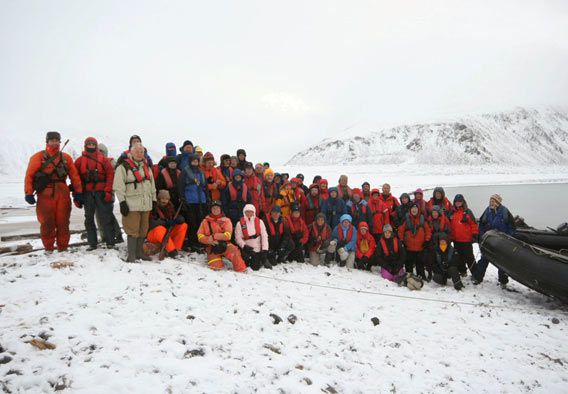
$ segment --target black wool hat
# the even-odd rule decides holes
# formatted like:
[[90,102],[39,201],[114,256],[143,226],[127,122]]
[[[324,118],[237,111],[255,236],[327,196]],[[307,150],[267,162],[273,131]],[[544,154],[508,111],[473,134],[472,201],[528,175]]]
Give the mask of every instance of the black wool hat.
[[182,145],[179,149],[182,153],[183,151],[185,146],[190,145],[193,147],[194,146],[193,143],[189,140],[185,140]]
[[242,149],[238,149],[237,152],[237,157],[241,154],[245,155],[246,157],[246,152],[245,150],[241,148]]
[[137,139],[141,141],[140,142],[142,141],[140,137],[141,136],[136,135],[132,135],[129,140],[129,147],[132,147],[132,143],[133,139]]
[[53,139],[56,139],[60,141],[61,141],[61,136],[59,132],[55,131],[50,131],[46,133],[46,144],[49,140]]

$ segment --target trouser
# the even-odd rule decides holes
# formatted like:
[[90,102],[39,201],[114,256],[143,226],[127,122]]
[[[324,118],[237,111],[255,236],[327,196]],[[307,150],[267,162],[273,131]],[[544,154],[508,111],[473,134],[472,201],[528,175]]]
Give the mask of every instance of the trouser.
[[141,238],[146,237],[147,231],[148,233],[150,211],[130,211],[127,216],[122,216],[122,221],[124,230],[127,235],[137,238]]
[[424,278],[425,278],[424,260],[423,251],[407,251],[405,266],[405,271],[411,274],[416,266],[416,274]]
[[63,251],[67,249],[70,237],[69,227],[71,208],[71,201],[68,188],[64,182],[52,184],[37,195],[38,199],[36,209],[37,218],[40,225],[40,234],[45,251],[53,251],[55,242],[57,239],[57,247],[59,251]]
[[[354,251],[347,251],[343,248],[339,248],[339,250],[337,250],[336,256],[336,261],[338,261],[341,267],[346,266],[347,268],[351,268],[351,269],[355,267],[355,259],[356,255]],[[343,250],[343,253],[340,251]]]
[[294,249],[295,245],[292,240],[289,239],[285,241],[282,241],[278,249],[268,249],[268,258],[269,262],[273,265],[285,262],[289,256],[289,255]]
[[184,216],[188,225],[187,237],[186,235],[188,245],[192,246],[196,246],[200,245],[197,239],[197,232],[201,223],[206,215],[207,204],[186,204],[186,207]]
[[90,246],[97,246],[97,228],[95,224],[95,214],[97,214],[100,219],[100,225],[103,229],[105,238],[102,240],[108,245],[114,245],[114,227],[112,221],[112,214],[113,204],[104,201],[105,193],[104,191],[93,191],[83,193],[83,205],[85,217],[84,223],[87,234],[87,240]]
[[372,266],[378,265],[376,264],[374,256],[369,257],[367,256],[363,256],[362,258],[358,259],[356,257],[355,264],[355,268],[359,269],[364,270],[370,271]]
[[207,254],[208,264],[209,268],[216,270],[224,269],[224,265],[222,259],[224,257],[228,259],[233,265],[233,269],[237,272],[241,272],[246,270],[246,266],[241,256],[239,248],[233,244],[229,243],[227,246],[227,248],[223,254],[215,254],[209,253]]
[[265,261],[266,255],[260,252],[248,252],[244,250],[241,250],[241,255],[243,259],[246,266],[251,268],[255,271],[259,270],[263,265]]
[[[169,253],[175,250],[179,251],[182,249],[184,241],[188,226],[185,222],[174,226],[167,241],[166,245],[165,250]],[[165,236],[168,230],[165,226],[157,226],[149,231],[147,235],[147,241],[154,243],[162,243]]]
[[[490,262],[486,256],[482,254],[480,259],[477,263],[472,274],[476,280],[480,282],[483,281],[486,270]],[[498,268],[498,279],[499,283],[504,284],[508,283],[508,276],[505,272]]]
[[461,274],[467,274],[467,267],[471,272],[475,263],[475,259],[473,251],[473,247],[471,242],[454,242],[454,248],[457,253],[460,257],[458,265],[458,269]]
[[[111,208],[110,214],[113,227],[114,243],[123,242],[122,236],[122,232],[120,226],[112,209]],[[99,234],[101,240],[105,240],[105,235],[102,223],[101,213],[98,210],[95,214],[96,223]],[[113,206],[113,203],[110,204]]]
[[303,263],[305,261],[304,258],[304,245],[300,244],[299,242],[295,242],[293,250],[289,253],[288,258],[289,261],[295,261]]
[[332,240],[327,246],[328,247],[321,248],[315,251],[310,251],[309,254],[310,265],[317,266],[321,264],[327,263],[326,256],[328,256],[328,260],[330,259],[329,255],[330,256],[334,254],[336,250],[336,241]]

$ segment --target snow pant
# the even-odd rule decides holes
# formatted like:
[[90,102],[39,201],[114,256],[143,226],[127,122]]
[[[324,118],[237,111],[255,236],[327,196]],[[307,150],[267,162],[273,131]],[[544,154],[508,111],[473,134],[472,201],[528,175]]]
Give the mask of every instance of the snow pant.
[[343,248],[339,248],[336,252],[336,260],[339,264],[341,268],[342,267],[346,266],[346,267],[351,269],[355,267],[355,259],[356,255],[354,251],[347,251]]
[[216,270],[220,270],[224,268],[224,265],[222,259],[224,257],[228,259],[233,265],[233,269],[237,272],[242,272],[246,270],[246,266],[241,256],[239,248],[233,244],[228,243],[226,250],[223,254],[213,254],[208,252],[207,256],[209,268]]
[[40,225],[40,234],[45,251],[53,251],[55,242],[57,239],[57,247],[59,251],[63,251],[67,249],[70,237],[69,228],[71,205],[70,192],[68,186],[63,182],[52,183],[40,193],[37,194],[38,199],[36,209],[37,218]]
[[[183,244],[188,227],[186,223],[182,223],[174,226],[167,241],[165,249],[168,253],[181,250],[183,246]],[[157,226],[148,232],[147,237],[148,242],[162,244],[163,240],[167,233],[168,229],[164,226],[159,225],[161,226]]]
[[[480,259],[477,263],[473,270],[472,274],[475,280],[482,282],[484,278],[487,268],[490,262],[486,256],[482,254]],[[508,276],[505,272],[498,268],[498,279],[499,283],[504,284],[508,284]]]
[[148,231],[150,211],[130,211],[127,216],[123,216],[122,219],[123,227],[126,234],[132,237],[139,238],[145,238]]
[[332,259],[334,254],[336,250],[336,241],[331,241],[327,247],[328,248],[321,249],[321,248],[315,251],[309,251],[309,260],[311,265],[316,266],[323,264],[327,264]]
[[297,241],[296,242],[292,241],[294,243],[294,247],[293,249],[288,256],[288,261],[295,261],[303,263],[305,261],[304,258],[304,245]]
[[[110,214],[113,227],[114,243],[118,243],[123,242],[122,231],[120,227],[112,209],[111,208]],[[101,213],[98,210],[95,214],[96,223],[99,233],[101,240],[105,240],[105,235],[102,223]],[[114,203],[111,203],[111,207],[113,208]]]
[[426,248],[425,248],[423,252],[424,260],[425,271],[429,274],[429,276],[432,274],[436,260],[436,253],[434,249],[435,245],[431,245]]
[[289,255],[294,249],[295,245],[293,241],[288,239],[287,241],[282,241],[278,249],[272,250],[274,249],[269,249],[267,258],[271,265],[276,265],[276,264],[285,262],[289,256]]
[[416,274],[425,279],[424,259],[424,255],[423,251],[407,251],[405,265],[405,271],[411,274],[416,266]]
[[97,233],[97,228],[95,224],[95,214],[97,214],[100,219],[100,226],[102,227],[105,238],[102,240],[108,245],[114,245],[114,227],[112,221],[112,216],[113,204],[104,201],[105,193],[104,191],[93,191],[83,193],[83,205],[85,217],[84,223],[87,234],[87,240],[90,246],[96,247],[98,242]]
[[455,254],[450,262],[445,266],[441,265],[440,263],[436,262],[433,268],[433,281],[441,285],[446,285],[449,277],[452,281],[455,288],[459,290],[464,287],[463,286],[458,266],[461,262],[461,258]]
[[201,223],[205,217],[207,213],[207,204],[186,204],[184,213],[184,217],[188,226],[187,236],[186,237],[188,246],[201,246],[197,239],[197,232]]
[[387,269],[382,267],[381,270],[381,276],[385,279],[398,283],[406,274],[405,269],[401,268],[398,273],[394,274],[393,274],[388,270]]
[[258,271],[263,265],[265,263],[266,255],[261,252],[248,252],[244,250],[241,250],[241,255],[243,259],[246,266],[249,267],[255,271]]
[[475,259],[473,251],[473,247],[471,242],[457,242],[453,241],[455,253],[456,251],[460,258],[457,266],[460,274],[467,274],[467,267],[471,272],[475,263]]

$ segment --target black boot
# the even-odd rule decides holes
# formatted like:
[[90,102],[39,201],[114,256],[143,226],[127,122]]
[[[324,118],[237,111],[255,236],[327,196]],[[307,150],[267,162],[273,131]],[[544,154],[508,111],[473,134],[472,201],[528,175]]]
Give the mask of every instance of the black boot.
[[143,246],[145,238],[143,237],[140,237],[136,238],[136,258],[145,261],[149,261],[153,260],[149,256],[145,254],[143,250]]
[[128,252],[126,262],[133,263],[135,263],[136,259],[137,239],[137,238],[131,236],[127,236],[127,250]]
[[333,260],[334,256],[335,253],[330,252],[326,252],[325,255],[324,260],[324,264],[327,266],[329,266],[330,262]]

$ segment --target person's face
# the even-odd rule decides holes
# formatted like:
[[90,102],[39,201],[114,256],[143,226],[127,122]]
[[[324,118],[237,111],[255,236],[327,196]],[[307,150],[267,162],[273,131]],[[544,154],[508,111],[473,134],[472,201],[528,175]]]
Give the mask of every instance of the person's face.
[[230,161],[230,166],[233,167],[237,167],[237,163],[238,164],[236,159],[229,159]]
[[354,194],[353,197],[354,202],[356,203],[360,202],[361,198],[359,194]]
[[489,202],[489,206],[493,209],[495,209],[497,206],[497,201],[492,198],[490,198]]
[[292,215],[294,218],[299,218],[300,216],[300,211],[294,211],[293,210]]
[[387,195],[390,193],[390,185],[386,184],[384,184],[383,187],[383,192],[386,196]]
[[342,178],[342,179],[339,180],[339,184],[343,186],[347,185],[347,180]]
[[310,189],[310,191],[311,195],[315,197],[316,196],[319,194],[319,190],[318,189],[314,187],[315,188]]
[[212,160],[207,160],[205,163],[205,167],[209,169],[213,167],[214,161]]
[[198,166],[199,164],[199,160],[197,159],[193,160],[191,162],[192,167],[193,166]]
[[246,211],[245,212],[246,217],[250,219],[251,218],[254,216],[254,211],[248,210]]
[[384,234],[385,238],[389,239],[389,237],[390,239],[392,235],[392,231],[391,230],[388,230],[384,231]]
[[368,229],[366,227],[362,227],[360,230],[361,234],[364,235],[367,233]]
[[415,193],[415,197],[417,200],[421,200],[423,198],[423,194],[421,193]]
[[264,166],[260,165],[256,165],[255,168],[256,173],[261,174],[263,174],[264,170]]
[[55,148],[59,147],[60,143],[60,140],[58,139],[50,139],[47,141],[47,145],[53,148]]
[[350,225],[350,221],[346,219],[344,220],[343,220],[342,224],[344,227],[348,227]]
[[272,183],[274,179],[274,175],[270,173],[265,176],[266,181],[270,183],[271,181]]
[[250,176],[253,175],[253,169],[249,167],[248,166],[245,170],[245,174],[246,176]]
[[231,159],[229,158],[225,159],[223,161],[223,166],[226,167],[230,166],[231,162]]
[[241,161],[243,161],[247,158],[246,157],[245,155],[241,153],[241,154],[238,155],[238,159]]
[[176,169],[177,167],[177,162],[175,161],[172,161],[168,162],[168,167],[171,169]]
[[289,179],[289,175],[282,175],[282,179],[285,181],[287,181]]
[[221,207],[220,207],[216,205],[214,206],[212,206],[211,211],[212,214],[216,216],[220,215],[221,211]]
[[435,193],[435,199],[439,200],[443,197],[442,196],[441,192],[437,191]]
[[363,190],[367,192],[370,191],[370,186],[366,184],[363,186]]
[[414,206],[411,209],[411,214],[415,216],[416,215],[417,215],[419,210],[418,207]]
[[167,206],[170,200],[168,197],[162,196],[158,198],[158,204],[162,207],[163,207]]
[[238,175],[234,177],[234,180],[238,182],[241,182],[242,180],[242,176],[240,175]]
[[320,189],[325,190],[327,190],[327,185],[323,183],[320,184]]
[[132,138],[131,145],[132,146],[137,143],[141,143],[141,140],[137,138],[134,138],[133,140]]
[[185,145],[183,149],[185,153],[193,153],[193,146],[191,145]]
[[316,221],[317,225],[319,226],[323,226],[325,222],[325,219],[322,217],[318,217]]
[[197,151],[196,154],[200,159],[203,155],[203,152]]
[[288,191],[292,190],[292,188],[291,184],[286,184],[285,186],[285,190]]
[[264,165],[263,167],[265,170],[269,168],[269,165]]
[[439,216],[439,212],[437,211],[432,211],[431,215],[433,219],[437,219]]
[[402,197],[401,200],[401,201],[403,204],[407,204],[409,202],[409,198],[405,196],[406,197]]
[[271,214],[271,218],[275,221],[277,221],[280,217],[280,212],[276,211],[272,211]]
[[275,183],[280,183],[282,182],[282,178],[279,176],[275,177],[273,178],[275,179],[273,179]]
[[373,193],[372,196],[373,199],[378,199],[379,197],[379,193]]
[[459,208],[459,207],[463,206],[463,202],[460,200],[459,200],[455,202],[455,206]]
[[336,192],[338,191],[333,190],[335,191],[331,191],[330,194],[331,198],[337,198],[338,193]]
[[136,145],[131,151],[132,156],[135,160],[140,161],[144,159],[144,148],[140,145]]
[[97,144],[93,142],[88,142],[85,146],[86,148],[91,149],[95,149],[97,148]]

